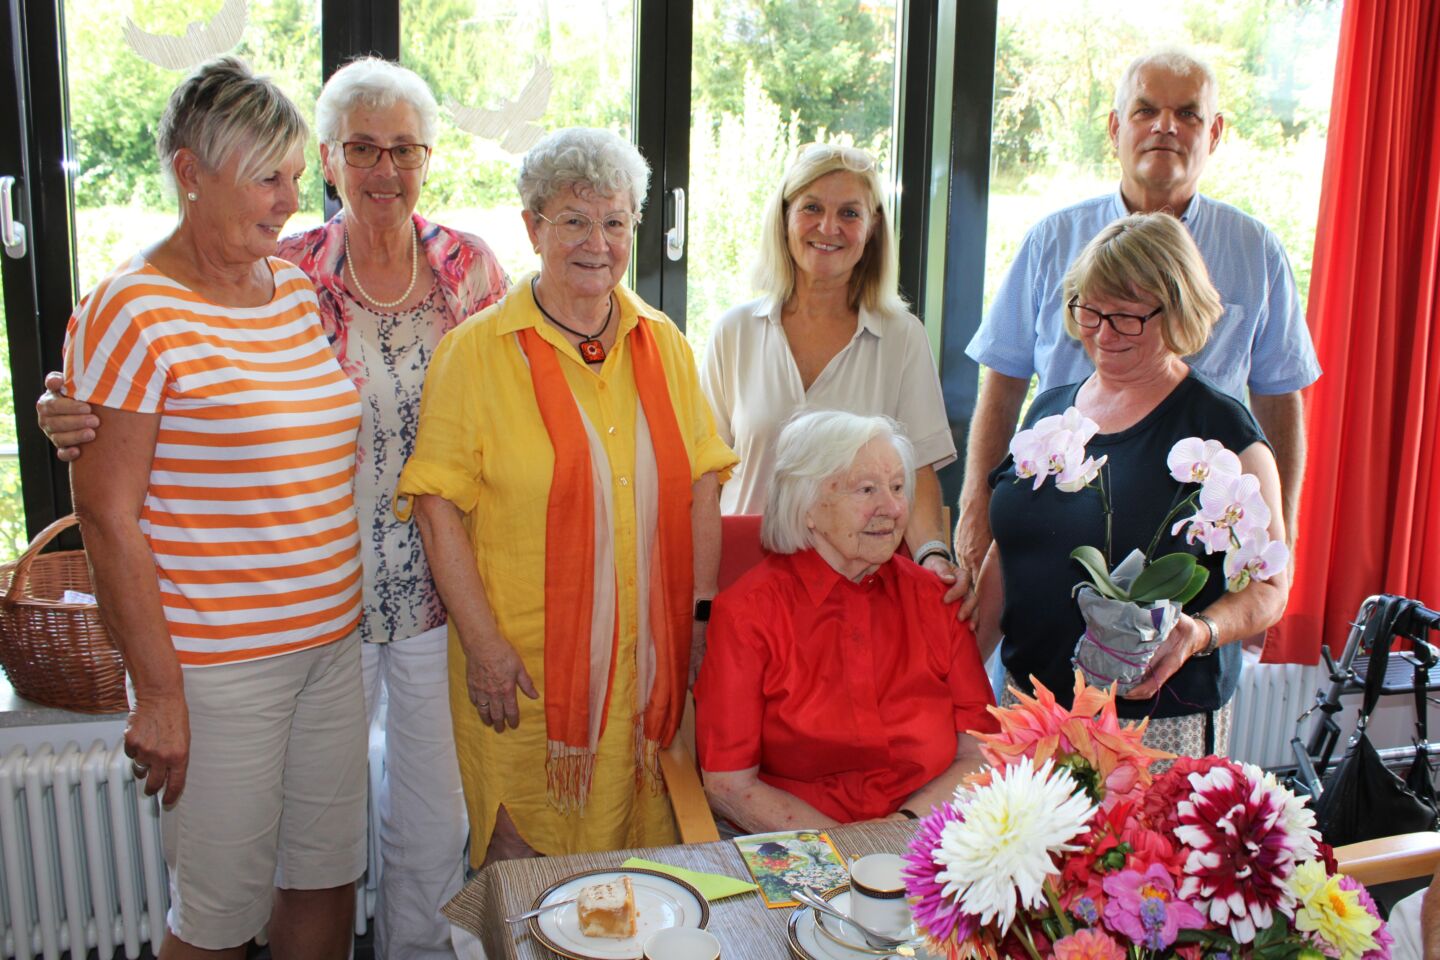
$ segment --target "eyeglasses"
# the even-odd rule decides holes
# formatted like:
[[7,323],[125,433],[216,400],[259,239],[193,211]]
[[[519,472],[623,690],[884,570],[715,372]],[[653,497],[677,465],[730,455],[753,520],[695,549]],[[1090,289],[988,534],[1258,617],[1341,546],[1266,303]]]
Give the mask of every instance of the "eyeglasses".
[[606,215],[599,221],[575,212],[565,211],[554,220],[537,212],[537,216],[553,227],[560,242],[567,245],[578,245],[588,241],[596,225],[601,226],[602,234],[608,242],[616,244],[627,243],[631,238],[631,234],[642,221],[640,215],[617,211]]
[[376,167],[383,155],[388,153],[396,169],[411,170],[423,167],[430,153],[430,147],[424,144],[412,143],[397,144],[390,147],[382,147],[376,144],[364,141],[350,141],[341,143],[345,162],[352,167],[366,169]]
[[1145,316],[1122,313],[1105,314],[1088,306],[1080,305],[1077,298],[1072,298],[1067,304],[1070,315],[1076,324],[1085,329],[1095,329],[1100,327],[1103,322],[1108,322],[1113,330],[1118,334],[1129,337],[1136,337],[1142,334],[1146,322],[1164,311],[1164,306],[1157,307]]

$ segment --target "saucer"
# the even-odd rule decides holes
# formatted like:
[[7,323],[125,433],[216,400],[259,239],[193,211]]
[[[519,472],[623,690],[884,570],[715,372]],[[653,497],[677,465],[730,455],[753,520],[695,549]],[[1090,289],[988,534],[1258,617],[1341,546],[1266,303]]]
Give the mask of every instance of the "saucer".
[[[868,947],[858,933],[847,925],[805,906],[793,909],[788,925],[787,938],[791,955],[799,960],[872,960],[877,957],[893,957],[895,950],[880,950]],[[848,913],[849,891],[847,884],[825,894],[825,899],[839,910]],[[921,940],[917,939],[910,944],[917,960],[935,960],[934,955],[926,951]]]

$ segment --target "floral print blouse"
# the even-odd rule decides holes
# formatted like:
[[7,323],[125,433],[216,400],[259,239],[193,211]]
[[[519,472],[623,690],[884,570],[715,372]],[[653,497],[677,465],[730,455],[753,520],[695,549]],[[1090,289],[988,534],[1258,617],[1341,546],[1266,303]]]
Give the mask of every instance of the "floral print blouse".
[[364,577],[362,639],[371,643],[407,638],[444,624],[445,613],[428,570],[417,526],[396,520],[390,499],[404,464],[414,449],[423,379],[432,352],[445,332],[502,297],[509,283],[490,247],[476,236],[412,217],[424,254],[437,282],[420,305],[400,312],[372,308],[346,287],[343,210],[321,227],[281,240],[278,255],[297,264],[317,288],[323,327],[341,366],[359,389],[364,411],[357,448],[355,500],[359,517]]

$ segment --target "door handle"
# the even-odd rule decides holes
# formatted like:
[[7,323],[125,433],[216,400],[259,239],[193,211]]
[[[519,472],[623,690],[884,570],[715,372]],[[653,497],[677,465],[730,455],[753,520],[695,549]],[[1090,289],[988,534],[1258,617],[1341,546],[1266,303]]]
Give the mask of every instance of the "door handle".
[[0,240],[3,244],[6,255],[16,259],[23,258],[27,251],[25,226],[13,215],[13,189],[15,181],[13,177],[4,176],[0,178]]
[[684,256],[685,248],[686,200],[684,188],[677,187],[670,191],[673,199],[674,215],[673,225],[665,232],[665,246],[667,258],[672,261],[678,261]]

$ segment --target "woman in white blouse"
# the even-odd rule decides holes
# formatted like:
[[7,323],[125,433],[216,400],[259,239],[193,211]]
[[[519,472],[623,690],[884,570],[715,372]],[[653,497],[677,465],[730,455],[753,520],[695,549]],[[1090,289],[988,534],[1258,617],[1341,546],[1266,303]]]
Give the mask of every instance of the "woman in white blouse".
[[863,415],[886,415],[899,422],[914,445],[917,465],[913,513],[905,538],[914,559],[951,584],[955,578],[936,470],[957,458],[936,370],[924,329],[899,294],[897,257],[877,165],[865,151],[837,145],[813,144],[800,149],[765,209],[755,283],[761,297],[728,310],[715,325],[701,371],[702,385],[710,401],[721,437],[742,459],[721,493],[721,509],[726,514],[761,514],[773,468],[775,442],[782,425],[799,409],[836,409]]

